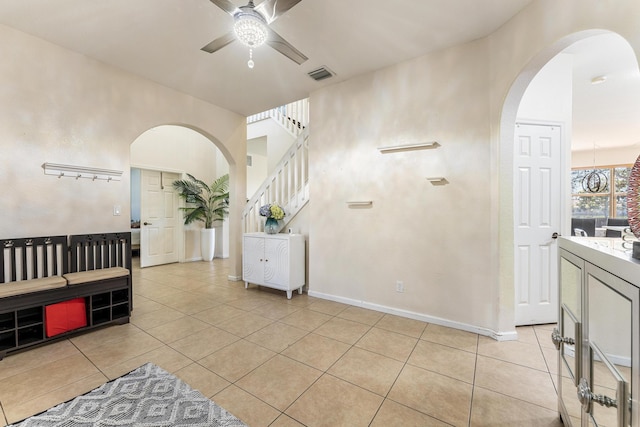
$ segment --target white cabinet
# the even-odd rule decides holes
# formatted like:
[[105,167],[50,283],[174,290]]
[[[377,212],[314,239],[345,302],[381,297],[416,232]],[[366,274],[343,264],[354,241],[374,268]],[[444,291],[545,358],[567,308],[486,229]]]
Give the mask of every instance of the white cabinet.
[[604,243],[582,238],[561,238],[559,251],[560,305],[558,328],[551,336],[558,349],[558,387],[559,411],[565,425],[586,427],[597,426],[640,426],[640,418],[638,402],[640,379],[640,263],[621,250],[610,247]]
[[300,295],[305,284],[305,243],[304,236],[299,234],[281,234],[245,233],[243,239],[243,277],[246,289],[250,283],[286,291],[287,298],[291,298],[293,289],[297,289]]

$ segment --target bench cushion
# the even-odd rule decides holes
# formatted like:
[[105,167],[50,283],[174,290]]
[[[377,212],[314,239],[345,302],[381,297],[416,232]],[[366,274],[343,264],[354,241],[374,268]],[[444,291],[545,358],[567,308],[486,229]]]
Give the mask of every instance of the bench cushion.
[[74,285],[108,279],[127,276],[129,275],[129,270],[122,267],[113,267],[109,268],[99,269],[81,272],[67,273],[63,275],[69,285]]
[[57,288],[64,287],[67,285],[67,281],[61,276],[54,276],[50,277],[19,281],[0,284],[0,298],[35,292]]

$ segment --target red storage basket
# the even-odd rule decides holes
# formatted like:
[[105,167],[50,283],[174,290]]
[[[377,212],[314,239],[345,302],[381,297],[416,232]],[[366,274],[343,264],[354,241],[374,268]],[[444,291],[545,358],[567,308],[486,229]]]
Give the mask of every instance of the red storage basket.
[[87,326],[86,305],[84,297],[70,300],[46,306],[45,307],[45,324],[46,336],[50,337],[79,328]]

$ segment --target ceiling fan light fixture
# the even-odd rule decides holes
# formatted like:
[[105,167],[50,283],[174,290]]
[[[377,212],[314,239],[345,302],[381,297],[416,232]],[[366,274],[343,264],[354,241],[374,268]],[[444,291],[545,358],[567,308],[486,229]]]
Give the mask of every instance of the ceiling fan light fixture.
[[268,33],[268,29],[266,21],[258,12],[249,7],[245,7],[234,15],[234,31],[239,41],[244,45],[250,48],[254,48],[262,45],[267,41]]

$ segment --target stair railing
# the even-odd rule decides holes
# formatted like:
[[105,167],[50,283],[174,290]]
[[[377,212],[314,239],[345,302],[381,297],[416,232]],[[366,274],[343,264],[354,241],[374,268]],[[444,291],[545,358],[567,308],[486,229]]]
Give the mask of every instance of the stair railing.
[[274,120],[294,136],[298,137],[308,125],[309,119],[309,107],[308,98],[297,101],[247,117],[247,125],[253,123],[270,118]]
[[305,128],[275,168],[273,173],[268,177],[247,204],[243,212],[243,222],[244,232],[251,232],[264,231],[265,218],[259,215],[259,207],[269,203],[277,203],[282,206],[286,214],[284,220],[280,222],[284,229],[290,220],[305,206],[309,199],[308,174],[308,143],[309,135],[308,128]]

